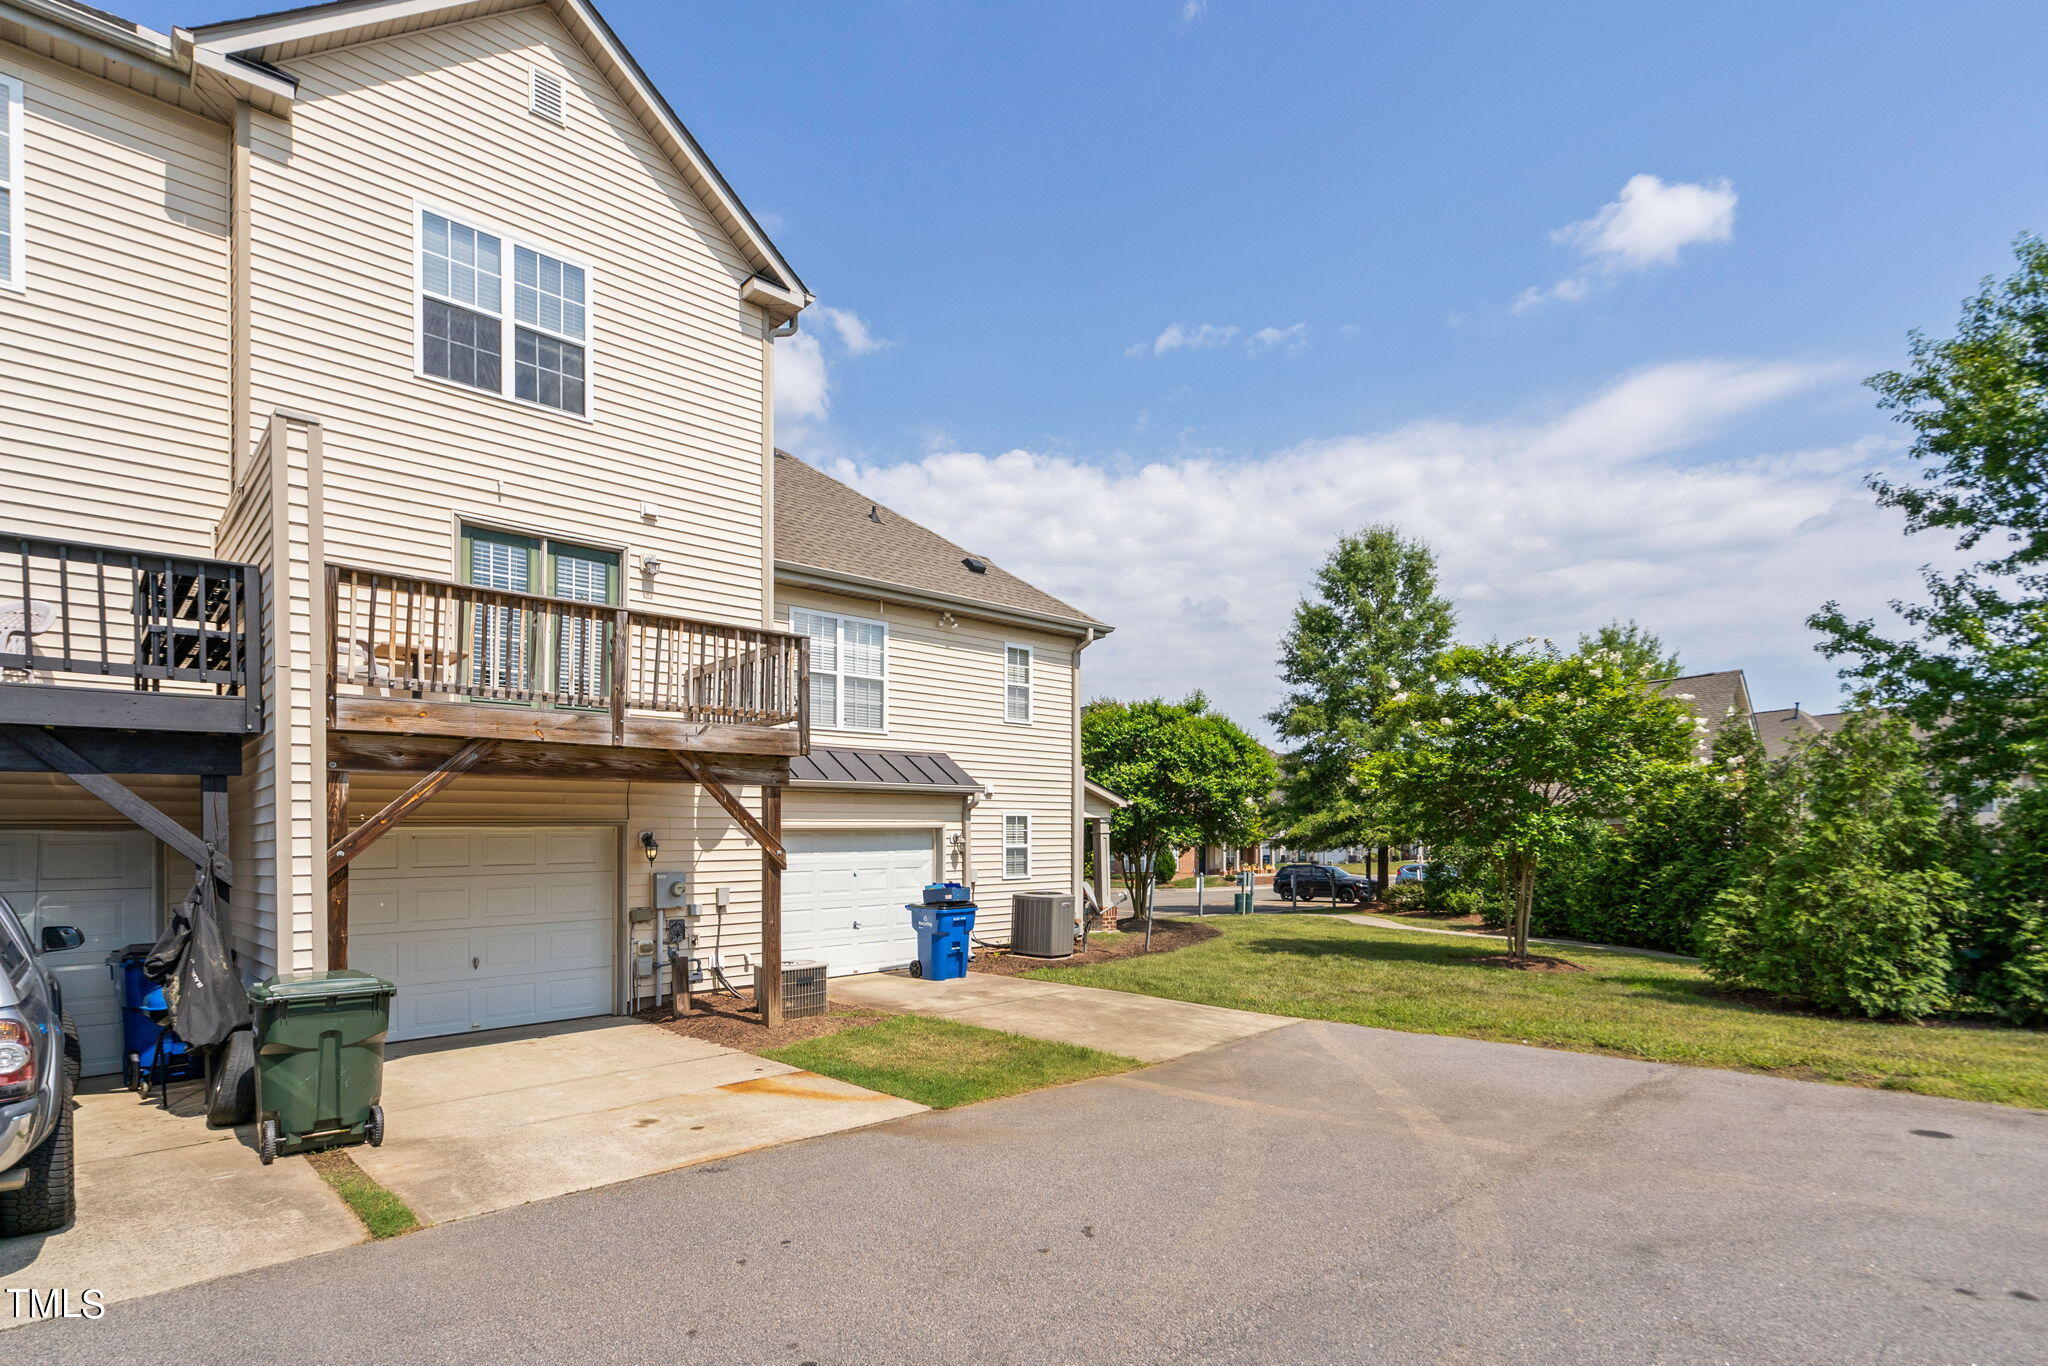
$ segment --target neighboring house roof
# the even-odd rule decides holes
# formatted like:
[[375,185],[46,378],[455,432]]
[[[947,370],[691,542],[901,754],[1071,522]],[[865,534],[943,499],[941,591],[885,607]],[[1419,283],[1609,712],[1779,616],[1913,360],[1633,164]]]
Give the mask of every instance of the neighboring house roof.
[[790,779],[792,786],[873,788],[882,787],[968,793],[985,789],[945,753],[871,750],[814,746],[809,753],[790,760]]
[[1802,739],[1838,732],[1847,721],[1850,713],[1844,712],[1812,714],[1796,706],[1789,709],[1780,709],[1756,713],[1755,719],[1767,756],[1773,759],[1786,757]]
[[[865,590],[896,588],[938,606],[957,605],[963,610],[995,609],[985,615],[1027,618],[1030,624],[1107,633],[1109,626],[873,500],[786,452],[778,451],[775,466],[775,553],[779,575],[796,583],[820,576]],[[985,566],[979,573],[968,566],[969,559]]]
[[[776,316],[793,317],[811,301],[802,282],[666,100],[593,5],[583,0],[539,0],[574,36],[665,151],[757,273],[742,296]],[[501,12],[534,7],[536,0],[338,0],[197,27],[191,36],[198,52],[288,66],[293,58],[314,52],[474,19]]]
[[[1084,778],[1084,807],[1095,807],[1113,811],[1129,805],[1130,800],[1091,779]],[[1091,809],[1084,814],[1095,814]]]
[[47,59],[216,120],[227,121],[243,99],[274,114],[289,107],[295,84],[280,72],[196,47],[182,30],[168,35],[75,0],[0,0],[0,41],[20,45]]
[[1728,724],[1755,724],[1751,720],[1753,710],[1743,671],[1738,669],[1654,681],[1651,686],[1668,696],[1681,700],[1708,724],[1696,742],[1696,751],[1700,757],[1710,756],[1714,739]]

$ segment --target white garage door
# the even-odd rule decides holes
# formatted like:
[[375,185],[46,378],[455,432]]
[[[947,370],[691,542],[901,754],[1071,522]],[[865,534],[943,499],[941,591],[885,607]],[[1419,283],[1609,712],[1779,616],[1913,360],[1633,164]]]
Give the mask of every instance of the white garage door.
[[374,844],[350,865],[350,966],[394,981],[398,988],[389,1038],[395,1041],[606,1014],[613,1010],[617,832],[595,827],[418,828],[400,828]]
[[839,832],[793,832],[784,839],[790,859],[784,882],[784,950],[787,957],[823,960],[833,976],[903,967],[916,957],[916,936],[906,904],[919,901],[922,888],[934,879],[934,835],[928,831],[863,830]]
[[155,840],[142,830],[117,829],[55,832],[0,831],[0,892],[25,920],[35,943],[45,925],[71,925],[85,935],[81,948],[45,957],[59,984],[65,1007],[79,1029],[86,1075],[120,1072],[123,1058],[119,1000],[105,961],[108,953],[129,944],[153,942],[160,931],[155,884]]

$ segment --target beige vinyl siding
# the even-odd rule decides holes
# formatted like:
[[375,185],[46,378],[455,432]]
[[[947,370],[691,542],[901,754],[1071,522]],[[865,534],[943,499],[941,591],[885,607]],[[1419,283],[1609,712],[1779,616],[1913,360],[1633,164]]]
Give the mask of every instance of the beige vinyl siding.
[[225,127],[0,43],[0,73],[23,83],[26,288],[0,293],[0,527],[54,537],[207,555],[228,487],[229,365],[228,133]]
[[[777,624],[786,627],[792,608],[863,617],[887,624],[887,732],[813,729],[813,745],[946,752],[991,793],[973,809],[969,839],[978,907],[977,934],[1001,941],[1008,938],[1011,894],[1023,891],[1074,892],[1077,879],[1074,740],[1075,638],[983,622],[961,613],[954,629],[943,629],[933,611],[811,589],[786,587],[778,591]],[[1014,644],[1033,648],[1032,721],[1026,725],[1005,722],[1005,649]],[[1031,817],[1032,858],[1029,878],[1003,877],[1003,819],[1007,814]],[[887,814],[909,798],[884,791],[841,798],[840,812],[865,801],[877,815],[876,824],[891,824]],[[792,795],[810,821],[826,793],[797,790]],[[949,799],[948,832],[958,826],[959,799]]]
[[[766,395],[763,316],[737,297],[749,269],[663,154],[549,12],[538,7],[295,59],[301,100],[291,124],[258,115],[252,128],[252,420],[280,406],[317,416],[327,429],[324,506],[329,558],[436,577],[456,576],[456,524],[465,518],[627,550],[623,581],[630,606],[756,625],[763,614],[764,486],[761,451]],[[589,265],[588,420],[415,375],[415,253],[419,202],[486,227],[499,227]],[[567,126],[535,118],[526,107],[531,67],[558,73],[567,88]],[[664,564],[654,577],[637,568],[650,551]]]

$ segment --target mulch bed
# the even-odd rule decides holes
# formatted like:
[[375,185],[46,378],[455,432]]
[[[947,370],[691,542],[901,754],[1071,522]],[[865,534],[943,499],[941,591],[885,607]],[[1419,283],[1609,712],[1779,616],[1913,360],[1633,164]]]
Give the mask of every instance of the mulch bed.
[[[1056,960],[1014,954],[1004,950],[978,950],[970,964],[973,971],[1004,975],[1020,975],[1044,967],[1082,966],[1145,955],[1144,921],[1135,919],[1119,923],[1123,934],[1105,939],[1091,935],[1089,951]],[[1155,954],[1181,949],[1217,936],[1219,929],[1180,917],[1155,919],[1151,952]]]
[[753,1052],[832,1034],[890,1018],[891,1012],[865,1007],[831,1007],[826,1015],[788,1019],[772,1031],[762,1024],[750,989],[737,998],[722,993],[696,996],[693,1014],[679,1018],[668,1006],[641,1011],[638,1018],[677,1033],[726,1047]]
[[1583,966],[1563,959],[1541,954],[1531,954],[1526,959],[1503,953],[1484,956],[1469,960],[1478,965],[1504,967],[1525,971],[1544,972],[1582,972],[1587,970]]

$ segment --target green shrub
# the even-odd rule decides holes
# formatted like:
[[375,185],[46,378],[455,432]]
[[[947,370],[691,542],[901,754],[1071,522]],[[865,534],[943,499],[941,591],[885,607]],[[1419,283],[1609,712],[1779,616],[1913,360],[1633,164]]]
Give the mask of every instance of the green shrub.
[[1957,988],[1980,1007],[2014,1024],[2048,1025],[2048,790],[2036,787],[2021,790],[2004,805],[1996,825],[1986,830],[1969,827],[1976,839],[1971,859],[1977,892],[1957,933]]
[[1966,880],[1948,864],[1942,812],[1909,727],[1897,720],[1857,720],[1752,784],[1751,841],[1732,887],[1720,894],[1698,927],[1698,948],[1708,972],[1724,984],[1762,990],[1847,1014],[1915,1017],[1938,1013],[1955,1005],[1950,929],[1964,920]]
[[1155,881],[1162,884],[1171,882],[1176,876],[1178,865],[1178,856],[1174,851],[1162,849],[1155,858],[1154,871]]
[[1382,898],[1383,902],[1392,909],[1410,912],[1426,912],[1428,904],[1428,893],[1425,882],[1421,881],[1394,882],[1388,887]]

